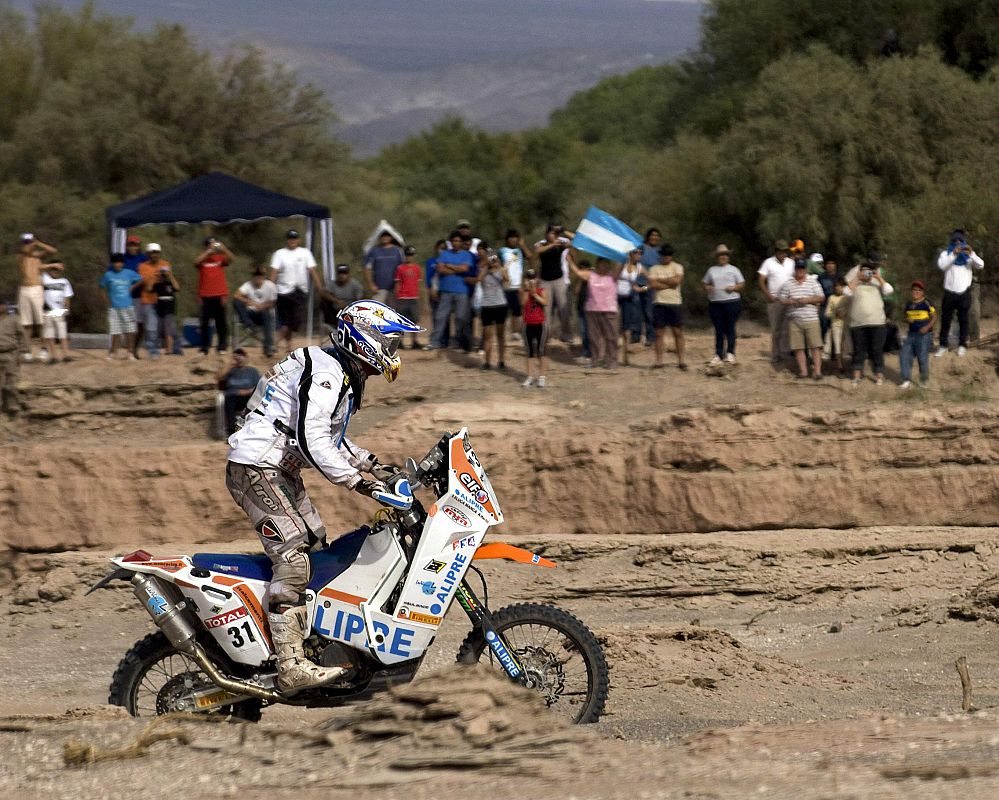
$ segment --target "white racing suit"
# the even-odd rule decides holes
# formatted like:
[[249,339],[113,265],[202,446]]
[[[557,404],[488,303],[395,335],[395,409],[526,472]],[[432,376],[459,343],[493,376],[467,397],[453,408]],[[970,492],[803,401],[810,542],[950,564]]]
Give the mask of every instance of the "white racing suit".
[[315,468],[332,483],[353,489],[361,479],[360,471],[374,462],[370,453],[352,444],[345,433],[362,387],[353,384],[366,378],[360,370],[345,369],[335,355],[319,347],[299,348],[269,370],[260,380],[247,405],[243,427],[228,439],[227,489],[253,523],[265,551],[274,564],[270,595],[269,620],[278,660],[280,685],[284,689],[295,689],[334,681],[343,671],[321,670],[305,660],[301,642],[306,632],[304,593],[310,580],[309,551],[325,545],[326,528],[305,491],[300,474],[302,469]]

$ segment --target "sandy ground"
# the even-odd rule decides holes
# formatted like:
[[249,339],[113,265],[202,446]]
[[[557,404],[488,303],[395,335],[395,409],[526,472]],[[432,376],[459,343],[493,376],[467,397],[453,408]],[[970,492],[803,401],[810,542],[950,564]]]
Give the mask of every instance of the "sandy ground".
[[[725,372],[648,370],[649,353],[612,375],[584,370],[556,349],[549,391],[523,390],[514,376],[483,372],[463,356],[410,353],[398,384],[373,383],[352,432],[386,456],[421,455],[443,429],[466,423],[510,520],[496,536],[534,546],[560,564],[553,572],[493,563],[487,569],[492,607],[523,601],[556,603],[578,615],[603,641],[613,674],[606,716],[595,726],[566,730],[518,692],[481,674],[446,672],[468,627],[453,611],[426,662],[418,698],[400,692],[354,710],[267,709],[259,726],[164,721],[157,731],[170,735],[135,758],[82,763],[139,741],[148,723],[124,718],[102,705],[117,659],[152,626],[125,586],[83,597],[84,587],[104,573],[107,555],[141,545],[157,553],[254,547],[220,480],[225,446],[208,439],[211,365],[186,358],[147,364],[110,364],[90,353],[71,365],[25,367],[23,376],[32,410],[24,423],[0,429],[0,495],[6,511],[0,542],[6,567],[0,577],[0,752],[0,790],[12,797],[161,797],[190,784],[219,797],[434,797],[463,790],[573,797],[990,798],[999,793],[999,615],[996,460],[995,365],[991,352],[935,361],[932,390],[902,397],[895,385],[851,387],[840,378],[801,383],[762,360],[763,338],[740,341],[740,364]],[[372,510],[337,490],[317,487],[316,496],[330,530],[348,529]],[[970,667],[976,713],[964,713],[955,660],[964,655]],[[693,336],[691,363],[711,355],[708,336]]]

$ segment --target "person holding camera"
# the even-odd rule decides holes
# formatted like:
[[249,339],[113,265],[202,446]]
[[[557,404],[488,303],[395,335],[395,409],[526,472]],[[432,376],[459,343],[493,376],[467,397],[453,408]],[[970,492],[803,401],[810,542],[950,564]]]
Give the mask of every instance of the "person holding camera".
[[939,254],[937,265],[944,274],[944,292],[941,307],[941,318],[939,347],[934,356],[941,357],[947,354],[952,319],[956,311],[958,320],[959,336],[957,355],[962,357],[966,355],[968,341],[969,317],[972,301],[973,270],[984,270],[984,261],[972,248],[968,242],[965,231],[960,228],[952,231],[950,245]]
[[484,355],[482,369],[487,370],[491,368],[492,353],[495,341],[498,354],[498,369],[505,369],[505,354],[506,344],[504,332],[509,309],[507,290],[509,283],[509,276],[497,253],[489,249],[485,259],[484,266],[477,279],[481,292],[481,307],[480,312],[482,328]]
[[876,384],[881,385],[884,379],[884,349],[887,326],[884,298],[892,293],[893,289],[882,276],[880,267],[881,255],[872,251],[865,262],[850,273],[844,294],[851,298],[849,307],[848,320],[853,347],[853,371],[852,384],[858,387],[863,371],[865,360],[869,357],[873,366]]
[[567,253],[574,235],[559,225],[552,224],[546,229],[545,239],[535,245],[534,251],[539,265],[541,285],[549,301],[551,312],[557,311],[559,317],[561,341],[571,344],[572,338],[570,323],[570,307],[568,293]]
[[137,328],[137,334],[133,347],[133,355],[138,358],[140,347],[144,345],[152,361],[159,357],[159,319],[156,312],[157,296],[154,287],[162,268],[171,266],[170,262],[162,257],[162,248],[158,243],[150,242],[146,247],[146,260],[138,264],[137,271],[142,280],[139,286],[132,292]]
[[204,241],[204,249],[195,260],[195,266],[199,271],[198,297],[201,305],[200,324],[201,354],[207,355],[210,347],[211,339],[209,321],[214,320],[219,355],[225,354],[228,344],[228,330],[226,308],[228,293],[225,270],[234,260],[233,254],[223,243],[213,237],[207,237]]
[[168,355],[182,355],[183,351],[177,336],[176,313],[176,296],[180,289],[180,285],[173,273],[169,264],[160,264],[159,273],[153,286],[153,290],[157,297],[155,309],[158,322],[159,335],[164,344],[164,352]]

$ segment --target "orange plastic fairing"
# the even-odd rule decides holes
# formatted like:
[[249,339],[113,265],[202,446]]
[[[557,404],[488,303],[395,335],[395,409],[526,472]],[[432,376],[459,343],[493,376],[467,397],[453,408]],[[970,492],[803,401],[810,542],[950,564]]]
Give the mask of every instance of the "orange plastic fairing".
[[504,543],[489,543],[479,546],[474,555],[473,560],[492,559],[506,559],[521,563],[550,568],[556,567],[556,563],[524,549]]

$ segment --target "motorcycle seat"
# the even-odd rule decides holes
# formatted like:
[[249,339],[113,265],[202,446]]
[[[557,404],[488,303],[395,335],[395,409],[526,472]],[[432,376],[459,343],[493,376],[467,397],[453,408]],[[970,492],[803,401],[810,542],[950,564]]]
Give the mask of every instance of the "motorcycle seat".
[[[370,531],[366,525],[330,543],[327,548],[309,554],[312,575],[309,585],[310,589],[319,590],[353,564]],[[272,563],[269,556],[226,553],[197,553],[192,556],[192,566],[227,576],[269,582],[272,578]]]

